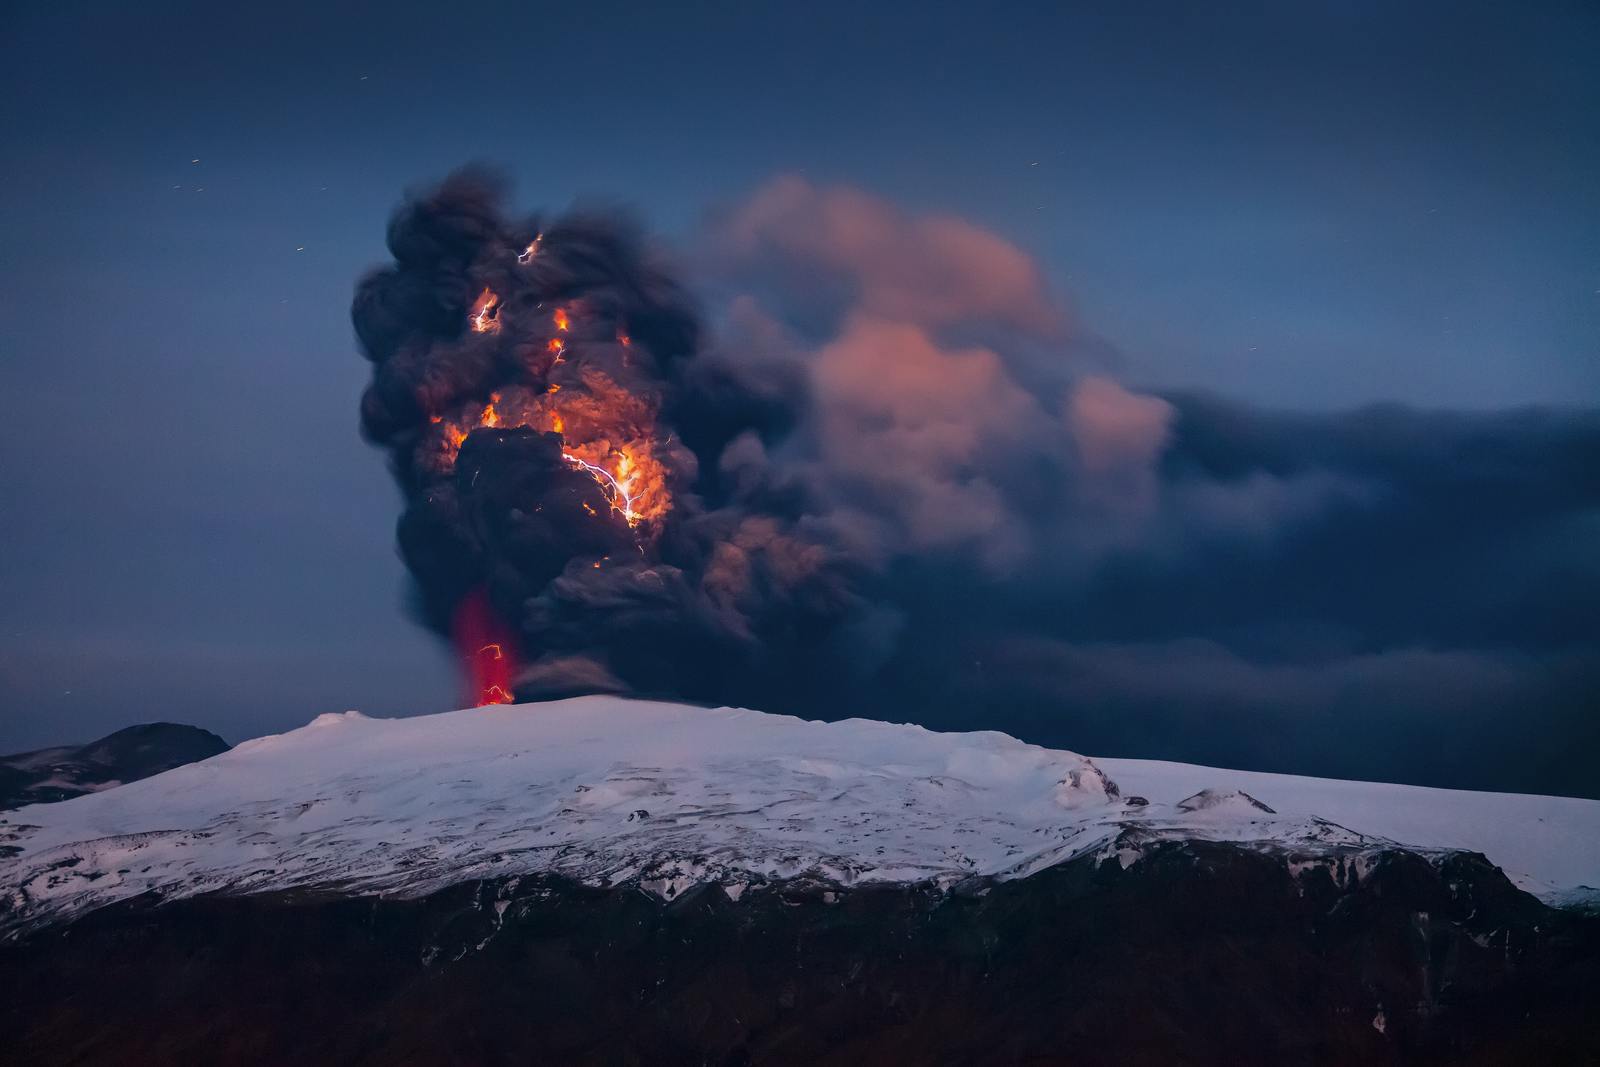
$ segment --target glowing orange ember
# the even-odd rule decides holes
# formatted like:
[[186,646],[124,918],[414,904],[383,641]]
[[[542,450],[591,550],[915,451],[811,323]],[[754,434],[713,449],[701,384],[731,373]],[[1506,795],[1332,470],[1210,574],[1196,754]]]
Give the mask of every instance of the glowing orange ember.
[[557,329],[564,332],[570,330],[570,319],[565,308],[558,308],[554,313],[554,323]]
[[488,404],[484,407],[479,420],[480,425],[487,427],[496,427],[501,425],[501,418],[495,406],[500,402],[500,393],[492,393]]
[[470,315],[470,320],[473,330],[480,333],[493,332],[499,329],[498,313],[499,297],[486,287],[473,305]]
[[[632,527],[663,517],[671,508],[671,496],[666,484],[666,468],[655,455],[654,429],[655,409],[651,401],[629,393],[600,370],[584,370],[581,375],[581,389],[556,395],[561,387],[553,382],[541,392],[517,386],[507,394],[497,392],[464,423],[435,419],[441,429],[439,449],[445,468],[453,466],[463,442],[473,429],[526,427],[563,435],[562,459],[572,468],[588,474],[597,483],[609,507]],[[598,515],[595,509],[584,503],[585,510]]]

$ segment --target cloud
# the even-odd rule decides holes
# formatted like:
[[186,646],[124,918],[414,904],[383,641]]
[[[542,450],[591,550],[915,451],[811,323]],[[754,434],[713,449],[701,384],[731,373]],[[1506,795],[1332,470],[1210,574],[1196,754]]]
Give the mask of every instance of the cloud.
[[1416,644],[1377,649],[1324,648],[1288,656],[1253,654],[1212,639],[1191,637],[1151,642],[1072,642],[1020,637],[990,640],[985,649],[987,701],[1043,736],[1077,736],[1091,751],[1374,780],[1430,782],[1464,788],[1593,793],[1591,770],[1575,754],[1600,742],[1600,722],[1592,713],[1592,694],[1600,690],[1600,656],[1592,646],[1570,646],[1536,653],[1505,647],[1435,648]]
[[816,417],[815,431],[822,462],[835,484],[871,497],[874,509],[896,520],[900,537],[913,548],[935,548],[972,543],[987,566],[1002,567],[1022,553],[1024,526],[987,472],[997,456],[1013,457],[1029,434],[1043,429],[1039,404],[1010,378],[997,354],[983,348],[949,349],[940,346],[919,326],[855,315],[839,337],[818,351],[812,364]]
[[1153,504],[1157,493],[1156,465],[1170,438],[1173,406],[1159,397],[1135,394],[1109,378],[1092,376],[1081,379],[1068,395],[1063,406],[1066,425],[1074,443],[1089,495],[1112,504],[1146,511]]
[[1100,375],[1048,386],[1054,376],[1029,373],[1042,344],[1060,351],[1073,335],[1038,266],[1019,247],[966,221],[939,215],[914,215],[856,189],[822,188],[793,177],[777,179],[716,218],[703,244],[715,250],[712,268],[728,293],[728,366],[743,366],[781,351],[808,383],[804,432],[816,485],[903,552],[959,553],[995,576],[1027,565],[1042,532],[1054,540],[1062,522],[1076,524],[1065,536],[1082,546],[1126,541],[1127,525],[1155,506],[1159,494],[1156,467],[1170,433],[1171,405]]
[[[841,712],[902,716],[954,727],[995,726],[1064,745],[1334,774],[1600,794],[1600,775],[1564,757],[1565,745],[1521,745],[1515,731],[1580,739],[1596,731],[1582,713],[1600,691],[1600,552],[1600,413],[1588,411],[1429,412],[1393,405],[1326,413],[1274,411],[1202,393],[1151,394],[1099,370],[1075,375],[1038,374],[1042,350],[1069,367],[1073,334],[1035,264],[1017,247],[966,222],[908,213],[861,192],[780,179],[722,216],[712,237],[722,284],[737,293],[738,332],[794,372],[807,398],[794,434],[761,453],[772,469],[796,471],[875,545],[881,578],[870,597],[896,621],[882,632],[876,671],[839,697]],[[1496,766],[1495,751],[1518,752],[1513,766]]]
[[[1323,414],[1266,410],[1212,393],[1151,393],[1106,373],[1037,374],[1042,352],[1067,352],[1075,337],[1032,259],[1001,237],[947,216],[911,214],[865,193],[787,178],[768,185],[715,219],[705,236],[716,329],[703,331],[692,301],[634,231],[604,219],[550,222],[536,267],[519,261],[532,232],[495,217],[485,230],[477,199],[400,217],[396,269],[373,276],[358,299],[357,320],[377,367],[366,410],[368,433],[392,446],[412,501],[400,541],[445,608],[470,582],[488,582],[537,656],[517,684],[522,696],[602,689],[734,703],[808,715],[869,715],[957,728],[999,728],[1063,747],[1324,774],[1600,795],[1600,771],[1569,756],[1595,737],[1600,641],[1600,411],[1428,412],[1392,405]],[[669,462],[674,508],[645,539],[619,527],[609,541],[575,511],[596,487],[524,430],[469,435],[450,475],[417,473],[440,389],[471,414],[487,389],[525,388],[521,339],[546,346],[544,299],[581,300],[589,333],[575,329],[556,374],[561,404],[604,399],[594,370],[661,404],[653,445]],[[507,299],[496,332],[437,331],[429,292],[454,292],[457,320],[485,286]],[[479,248],[465,278],[452,248]],[[622,346],[606,314],[627,325],[632,345]]]
[[854,311],[873,317],[934,328],[985,320],[1032,334],[1054,337],[1065,331],[1064,316],[1049,296],[1039,267],[1030,256],[1001,237],[961,219],[944,215],[908,215],[884,200],[845,186],[818,187],[798,176],[786,176],[768,183],[720,220],[715,232],[717,252],[736,270],[754,270],[778,290],[790,309],[813,305],[819,292],[845,295]]

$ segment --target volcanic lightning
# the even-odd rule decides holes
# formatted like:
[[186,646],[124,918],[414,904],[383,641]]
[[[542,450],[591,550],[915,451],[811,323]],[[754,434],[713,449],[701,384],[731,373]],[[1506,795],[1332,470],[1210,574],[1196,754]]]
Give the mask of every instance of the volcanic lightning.
[[470,316],[471,327],[476,332],[482,333],[496,331],[499,325],[497,314],[500,299],[490,290],[485,288],[473,306]]

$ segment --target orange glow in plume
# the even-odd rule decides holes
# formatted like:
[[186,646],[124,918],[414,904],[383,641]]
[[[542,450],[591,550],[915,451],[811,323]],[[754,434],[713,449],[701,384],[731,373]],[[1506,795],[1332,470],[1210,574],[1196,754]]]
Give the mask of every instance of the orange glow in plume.
[[[448,418],[438,414],[429,415],[429,424],[439,426],[438,455],[444,469],[452,468],[467,437],[475,428],[527,428],[562,435],[562,460],[593,478],[610,508],[632,527],[663,517],[672,508],[665,467],[655,456],[655,402],[630,393],[602,369],[580,366],[573,388],[564,393],[560,383],[549,382],[533,388],[519,386],[491,393],[486,403],[471,415]],[[486,287],[473,308],[471,322],[474,330],[488,333],[499,329],[500,298]],[[556,357],[551,368],[564,362],[566,342],[559,337],[548,340],[546,349]],[[565,307],[553,312],[556,328],[570,330],[570,318]],[[631,341],[620,332],[617,337],[625,346]],[[472,647],[478,649],[495,643],[486,641]],[[585,510],[597,515],[597,510],[585,504]]]

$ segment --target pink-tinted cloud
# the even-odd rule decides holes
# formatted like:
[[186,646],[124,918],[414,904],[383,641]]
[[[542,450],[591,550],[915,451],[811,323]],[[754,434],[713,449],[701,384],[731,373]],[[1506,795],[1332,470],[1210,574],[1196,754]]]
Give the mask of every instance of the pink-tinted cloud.
[[818,352],[813,365],[818,437],[823,460],[833,475],[870,491],[899,518],[903,535],[916,547],[935,547],[974,542],[987,563],[1000,567],[1022,548],[1023,525],[1013,521],[1000,491],[986,475],[997,460],[1044,421],[1035,399],[1016,385],[995,353],[983,348],[945,349],[917,326],[861,316],[851,319],[841,336]]
[[843,277],[856,291],[857,309],[871,316],[935,328],[972,320],[990,321],[1036,335],[1055,336],[1063,330],[1063,316],[1048,296],[1040,269],[1028,254],[995,234],[962,219],[943,215],[910,215],[871,194],[845,187],[817,187],[798,176],[785,176],[766,184],[725,219],[718,235],[722,251],[736,261],[777,261],[792,271],[797,284],[816,286],[818,272]]
[[[731,301],[729,323],[741,352],[788,349],[809,382],[808,428],[819,452],[819,478],[891,531],[886,540],[898,550],[967,548],[990,570],[1007,571],[1037,547],[1039,520],[1081,501],[1121,531],[1127,517],[1149,515],[1158,497],[1157,461],[1168,438],[1172,408],[1163,400],[1130,392],[1108,378],[1083,379],[1059,401],[1030,392],[1008,362],[1017,341],[1037,352],[1040,341],[1065,338],[1063,319],[1031,257],[1002,238],[962,219],[911,214],[857,189],[815,186],[796,176],[770,182],[721,218],[714,238],[741,296]],[[952,345],[954,336],[983,336],[990,348]],[[1086,514],[1074,518],[1077,537],[1087,537]],[[832,333],[821,343],[801,338]]]
[[1100,502],[1144,509],[1153,504],[1157,489],[1156,464],[1170,437],[1173,408],[1168,402],[1157,397],[1131,392],[1107,377],[1088,377],[1079,381],[1065,399],[1065,418],[1085,481],[1085,493]]

